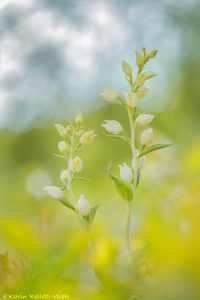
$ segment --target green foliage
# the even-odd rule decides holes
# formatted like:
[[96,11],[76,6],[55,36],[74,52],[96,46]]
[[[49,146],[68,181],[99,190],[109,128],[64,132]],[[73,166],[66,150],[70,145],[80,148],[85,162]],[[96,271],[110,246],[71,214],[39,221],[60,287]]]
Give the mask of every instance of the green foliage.
[[139,157],[141,157],[151,152],[164,148],[171,146],[173,144],[156,144],[151,146],[143,148],[142,148],[139,154]]
[[113,175],[112,176],[110,172],[109,171],[109,176],[113,181],[115,185],[116,189],[120,195],[123,199],[130,202],[131,201],[132,201],[133,196],[133,192],[131,187],[130,184],[129,184],[125,182],[121,179],[118,177]]

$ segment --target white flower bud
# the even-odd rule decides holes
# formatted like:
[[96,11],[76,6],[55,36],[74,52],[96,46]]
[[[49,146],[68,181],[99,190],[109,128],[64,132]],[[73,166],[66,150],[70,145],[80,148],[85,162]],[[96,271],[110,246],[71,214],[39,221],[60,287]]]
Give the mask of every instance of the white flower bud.
[[152,128],[149,128],[144,131],[143,132],[140,138],[141,144],[146,146],[152,142],[153,136],[153,132]]
[[145,83],[146,79],[144,75],[144,73],[140,73],[136,79],[135,82],[135,84],[141,86]]
[[132,69],[130,65],[130,64],[125,61],[122,61],[122,70],[126,76],[131,76],[132,74]]
[[142,54],[141,55],[138,51],[134,51],[136,52],[136,63],[138,67],[139,65],[139,67],[143,65],[144,61],[144,58]]
[[76,115],[75,120],[75,124],[79,125],[83,122],[83,118],[82,114],[78,109]]
[[122,132],[123,130],[123,129],[121,125],[118,121],[114,120],[105,120],[105,122],[104,120],[105,124],[102,124],[102,127],[109,132],[113,134],[118,134]]
[[136,80],[135,81],[136,84],[140,86],[142,86],[145,82],[147,80],[155,76],[157,76],[157,74],[155,72],[149,71],[148,72],[140,73]]
[[55,126],[58,132],[61,137],[65,137],[67,134],[67,129],[61,124],[55,124]]
[[138,98],[136,93],[130,92],[129,93],[125,93],[125,97],[126,103],[129,107],[134,108],[137,106],[138,102]]
[[149,55],[149,58],[153,58],[157,55],[158,51],[159,50],[153,50],[149,53],[148,57]]
[[69,171],[67,170],[63,170],[60,174],[60,179],[63,184],[63,185],[67,185],[69,176]]
[[149,124],[154,118],[154,116],[149,114],[140,114],[142,115],[138,115],[135,121],[136,124],[141,126],[145,126]]
[[63,192],[59,187],[53,186],[47,186],[42,189],[47,192],[48,195],[54,199],[58,200],[63,198],[64,197],[64,193]]
[[120,171],[120,176],[122,180],[127,181],[131,181],[133,178],[133,174],[131,168],[125,163],[122,164],[124,165],[119,165]]
[[84,195],[81,195],[78,201],[77,205],[77,209],[80,215],[83,216],[83,217],[88,215],[90,211],[90,207],[89,204]]
[[100,94],[105,100],[112,102],[116,102],[118,100],[119,96],[118,92],[115,88],[111,87],[108,87],[104,92]]
[[139,99],[144,98],[149,91],[149,89],[144,86],[143,86],[139,87],[139,88],[136,93],[136,94],[138,98]]
[[88,131],[82,134],[80,138],[80,143],[83,145],[87,145],[91,143],[92,141],[93,143],[94,138],[97,136],[94,132],[94,130],[89,130],[91,131]]
[[80,157],[76,156],[76,157],[70,160],[69,164],[70,170],[74,173],[78,173],[82,171],[83,167],[82,159]]
[[64,153],[67,149],[68,151],[69,146],[68,145],[65,141],[62,141],[58,143],[58,148],[61,153]]
[[143,168],[146,161],[146,156],[142,156],[139,160],[138,167],[140,171],[142,168]]

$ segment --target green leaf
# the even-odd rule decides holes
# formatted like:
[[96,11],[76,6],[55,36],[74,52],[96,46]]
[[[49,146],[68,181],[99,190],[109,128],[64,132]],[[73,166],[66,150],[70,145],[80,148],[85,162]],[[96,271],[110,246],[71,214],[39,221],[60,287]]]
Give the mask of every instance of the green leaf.
[[66,198],[64,199],[60,199],[59,201],[64,205],[70,209],[75,211],[75,209],[73,205],[71,205],[71,204]]
[[111,163],[109,163],[108,168],[108,174],[109,176],[113,181],[115,185],[116,189],[122,198],[127,201],[132,201],[133,196],[133,192],[131,186],[120,178],[112,175],[110,171]]
[[123,140],[124,141],[129,143],[128,139],[124,136],[120,135],[109,134],[105,135],[109,137],[119,138]]
[[131,188],[128,184],[118,177],[111,175],[110,177],[113,181],[115,183],[116,189],[123,199],[130,202],[132,199],[133,193]]
[[151,152],[164,148],[171,146],[173,144],[156,144],[151,146],[150,146],[146,148],[141,149],[139,156],[140,157],[141,157]]
[[140,172],[138,170],[137,181],[136,188],[139,184],[140,180]]
[[89,218],[88,223],[91,225],[95,216],[99,205],[95,205],[97,206],[92,207],[89,214]]
[[91,180],[87,178],[81,177],[77,177],[73,178],[74,182],[76,180],[81,181],[85,181],[90,182]]
[[55,153],[54,152],[54,156],[61,158],[65,158],[65,156]]

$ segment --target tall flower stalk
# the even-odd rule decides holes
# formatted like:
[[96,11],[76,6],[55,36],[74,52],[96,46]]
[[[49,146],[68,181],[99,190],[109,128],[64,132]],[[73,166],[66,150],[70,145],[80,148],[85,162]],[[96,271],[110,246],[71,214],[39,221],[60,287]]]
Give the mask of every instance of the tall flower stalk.
[[83,118],[82,114],[78,110],[74,121],[66,126],[59,124],[55,124],[55,126],[59,135],[63,139],[58,144],[58,149],[60,153],[55,155],[61,158],[65,161],[65,165],[66,169],[62,170],[60,174],[60,180],[63,185],[59,187],[55,186],[48,186],[44,187],[44,189],[48,195],[57,200],[58,200],[69,209],[74,212],[80,224],[86,228],[88,228],[92,223],[96,213],[98,205],[91,208],[87,200],[82,193],[77,200],[73,187],[73,182],[78,180],[82,180],[87,181],[88,179],[79,176],[83,168],[83,163],[82,159],[77,155],[83,150],[91,143],[92,143],[96,136],[94,130],[84,131],[83,122]]
[[[122,95],[114,88],[112,87],[107,88],[101,95],[107,101],[113,104],[118,104],[126,109],[130,128],[130,133],[127,133],[119,122],[115,120],[106,120],[102,126],[110,133],[109,136],[120,138],[129,145],[131,152],[131,162],[128,164],[124,162],[123,165],[119,165],[120,171],[120,176],[114,176],[109,169],[109,176],[114,181],[116,188],[120,195],[127,203],[126,239],[127,249],[129,254],[132,255],[131,244],[131,230],[132,210],[133,202],[136,198],[136,192],[140,179],[140,174],[147,154],[170,145],[168,144],[157,144],[151,145],[153,138],[153,132],[152,128],[144,128],[153,121],[154,116],[149,114],[143,113],[138,111],[138,104],[141,99],[145,97],[149,90],[145,86],[146,81],[158,74],[151,71],[144,72],[144,68],[149,60],[155,57],[158,51],[154,50],[148,53],[146,49],[143,47],[140,53],[136,51],[136,76],[134,77],[131,65],[125,61],[122,62],[122,70],[129,85],[130,89]],[[138,135],[138,128],[143,129],[143,131],[138,142],[136,138]]]

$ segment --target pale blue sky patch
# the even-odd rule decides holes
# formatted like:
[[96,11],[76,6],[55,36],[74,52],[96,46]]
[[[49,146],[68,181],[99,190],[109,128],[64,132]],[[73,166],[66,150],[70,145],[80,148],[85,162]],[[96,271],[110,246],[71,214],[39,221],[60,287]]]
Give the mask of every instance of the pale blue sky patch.
[[[161,76],[155,79],[158,83],[150,83],[154,92],[149,96],[153,97],[152,110],[163,110],[166,104],[167,94],[162,92],[168,89],[167,75],[176,68],[176,62],[179,49],[179,31],[171,23],[165,5],[174,5],[165,1],[76,1],[10,0],[1,0],[0,6],[1,12],[1,74],[0,97],[0,128],[7,128],[24,129],[46,121],[50,118],[59,119],[67,116],[78,107],[85,110],[95,109],[105,104],[99,100],[99,93],[110,84],[125,89],[121,69],[121,60],[126,59],[133,63],[134,55],[133,50],[145,46],[150,49],[155,48],[160,50],[158,58],[149,66]],[[169,70],[169,60],[172,65]]]

